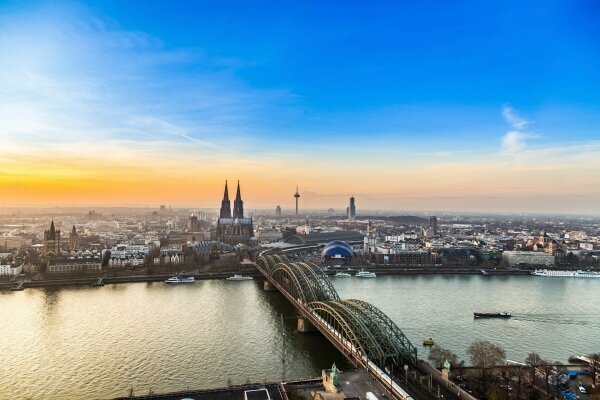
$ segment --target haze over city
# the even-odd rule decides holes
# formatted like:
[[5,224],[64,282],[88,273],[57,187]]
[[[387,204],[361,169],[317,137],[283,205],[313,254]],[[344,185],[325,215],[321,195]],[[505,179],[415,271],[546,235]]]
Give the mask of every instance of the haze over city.
[[346,1],[0,0],[0,399],[241,400],[600,400],[600,1],[587,0],[507,1]]
[[342,208],[352,193],[362,209],[569,213],[600,214],[600,123],[600,55],[598,51],[598,6],[593,2],[558,2],[503,4],[464,2],[459,8],[454,4],[349,4],[344,8],[319,2],[292,4],[274,2],[259,8],[241,1],[222,6],[197,2],[167,3],[127,2],[10,1],[0,4],[0,206],[97,205],[153,205],[213,207],[225,180],[242,182],[248,208],[293,208],[296,183],[306,209]]

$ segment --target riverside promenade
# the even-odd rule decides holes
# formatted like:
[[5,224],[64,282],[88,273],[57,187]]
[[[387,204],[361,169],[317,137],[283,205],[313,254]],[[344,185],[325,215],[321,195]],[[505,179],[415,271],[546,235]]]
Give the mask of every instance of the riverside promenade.
[[[531,275],[531,271],[523,270],[497,269],[482,269],[478,267],[466,267],[442,266],[436,267],[412,266],[369,265],[367,269],[380,275],[477,275],[496,276],[519,275]],[[92,285],[97,281],[99,275],[83,277],[65,277],[57,276],[41,280],[32,280],[26,279],[22,281],[22,289],[48,287],[55,287],[79,285]],[[104,284],[132,283],[141,282],[158,282],[163,281],[179,273],[175,272],[169,274],[141,274],[118,276],[101,275]],[[261,273],[254,268],[247,268],[242,271],[236,270],[213,272],[190,273],[180,272],[184,275],[192,276],[197,280],[224,279],[236,273],[240,273],[257,278],[263,277]],[[9,290],[17,285],[17,281],[0,281],[0,290]],[[337,269],[329,269],[326,274],[332,276],[336,273]],[[360,268],[350,267],[351,272],[358,272]]]
[[[98,276],[91,276],[87,277],[82,277],[56,278],[41,280],[27,280],[23,281],[23,289],[32,288],[69,286],[76,285],[86,285],[91,286],[98,281]],[[143,282],[162,282],[178,273],[171,274],[149,274],[121,276],[102,276],[102,280],[105,285],[110,284]],[[192,276],[197,280],[224,279],[235,273],[240,273],[240,271],[236,271],[192,273],[190,274],[184,272],[180,274],[187,276]],[[0,282],[0,290],[9,290],[15,286],[16,282]],[[243,271],[244,276],[260,277],[262,275],[257,271]]]

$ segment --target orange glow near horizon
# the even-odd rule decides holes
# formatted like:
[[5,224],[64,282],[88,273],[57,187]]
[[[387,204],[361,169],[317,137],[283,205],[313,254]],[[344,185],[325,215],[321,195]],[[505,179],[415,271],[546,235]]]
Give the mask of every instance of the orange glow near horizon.
[[[0,158],[0,206],[74,206],[78,205],[105,206],[155,206],[159,204],[201,208],[217,208],[222,197],[224,181],[228,178],[233,194],[238,178],[241,182],[242,195],[247,209],[271,209],[278,205],[290,210],[294,203],[293,194],[297,182],[300,187],[302,209],[345,209],[349,196],[355,194],[358,209],[383,210],[511,211],[580,213],[598,211],[596,202],[598,187],[588,185],[595,174],[595,164],[587,170],[548,166],[532,167],[528,160],[524,162],[526,174],[520,164],[498,158],[490,161],[452,162],[432,164],[395,165],[394,161],[344,163],[340,160],[321,160],[305,163],[275,159],[271,162],[258,161],[251,158],[205,163],[170,153],[158,160],[137,158],[133,152],[131,159],[117,158],[111,161],[96,157],[77,158],[65,153],[55,157]],[[548,179],[531,179],[532,175],[552,177]]]
[[[265,47],[251,35],[239,47],[223,45],[222,26],[190,30],[184,41],[173,40],[171,29],[153,30],[151,24],[129,25],[86,6],[54,3],[50,6],[9,6],[0,18],[0,207],[29,206],[156,206],[162,204],[198,208],[219,208],[226,178],[233,186],[239,178],[246,209],[293,209],[296,184],[301,192],[300,209],[345,210],[350,196],[354,194],[359,215],[368,210],[408,211],[513,212],[600,214],[600,151],[597,104],[590,102],[589,92],[570,82],[556,96],[511,82],[518,76],[506,73],[504,64],[489,63],[489,42],[485,40],[485,68],[481,69],[481,56],[471,50],[473,35],[467,35],[466,58],[475,56],[476,74],[465,74],[465,58],[450,56],[442,74],[438,63],[427,59],[415,64],[427,51],[420,52],[407,63],[404,51],[381,51],[389,62],[364,56],[356,48],[352,34],[342,37],[334,30],[324,57],[314,57],[315,44],[302,35],[290,42],[285,34],[279,44]],[[579,57],[570,75],[557,67],[537,70],[564,59],[553,57],[548,64],[536,55],[531,63],[507,64],[512,67],[530,66],[536,78],[545,77],[548,87],[567,78],[578,78],[577,82],[593,83],[594,47],[585,48],[585,38],[574,33]],[[289,54],[304,60],[295,73]],[[339,44],[345,42],[352,51],[347,53]],[[450,79],[452,64],[458,80]],[[499,46],[508,43],[501,34]],[[345,56],[356,56],[349,65]],[[436,37],[432,50],[441,45]],[[436,61],[442,53],[431,52]]]

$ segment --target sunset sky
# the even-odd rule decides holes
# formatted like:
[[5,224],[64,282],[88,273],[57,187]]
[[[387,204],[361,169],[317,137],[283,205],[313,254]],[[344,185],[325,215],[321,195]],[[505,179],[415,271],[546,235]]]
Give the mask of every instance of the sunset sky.
[[240,179],[246,208],[293,208],[295,185],[300,185],[301,207],[345,209],[348,196],[355,195],[358,209],[480,211],[600,214],[600,5],[591,1],[499,2],[345,2],[226,2],[173,2],[122,1],[70,2],[0,2],[0,205],[158,205],[218,207],[225,179],[234,184]]

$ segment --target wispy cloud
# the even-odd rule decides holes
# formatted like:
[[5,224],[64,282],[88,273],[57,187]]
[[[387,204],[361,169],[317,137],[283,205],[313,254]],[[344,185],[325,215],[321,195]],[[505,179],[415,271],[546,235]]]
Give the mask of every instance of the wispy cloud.
[[99,18],[84,9],[77,7],[49,14],[44,9],[38,13],[8,14],[0,17],[0,104],[0,137],[6,149],[20,145],[80,144],[81,148],[100,143],[129,141],[160,144],[166,140],[181,144],[181,150],[212,154],[218,148],[222,157],[237,155],[253,142],[252,128],[275,104],[288,103],[294,98],[283,90],[257,89],[248,86],[236,76],[237,69],[245,65],[243,60],[219,56],[211,57],[199,49],[172,49],[159,39],[145,33],[125,30],[113,21]]
[[526,150],[527,146],[526,139],[537,137],[539,136],[537,134],[526,132],[525,129],[531,122],[519,116],[513,108],[508,105],[504,105],[502,109],[502,114],[506,122],[513,128],[507,132],[502,138],[502,153],[508,155],[516,155],[521,153]]
[[508,124],[510,124],[513,129],[522,130],[528,126],[531,122],[520,117],[513,108],[509,105],[504,105],[502,110],[502,114]]
[[525,140],[528,136],[527,134],[522,132],[516,131],[509,131],[503,136],[502,141],[502,152],[506,154],[516,154],[521,152],[526,149],[527,145]]

